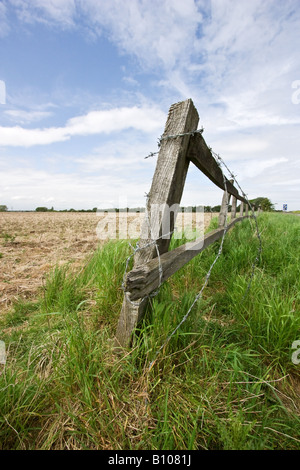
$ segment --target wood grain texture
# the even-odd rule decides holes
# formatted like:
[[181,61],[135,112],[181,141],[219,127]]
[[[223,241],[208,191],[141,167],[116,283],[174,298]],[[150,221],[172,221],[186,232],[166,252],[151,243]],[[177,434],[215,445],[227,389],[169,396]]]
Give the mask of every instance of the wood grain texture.
[[232,201],[231,216],[231,220],[235,219],[236,218],[236,214],[237,200],[235,196],[232,196]]
[[[225,190],[223,194],[220,212],[219,217],[219,228],[221,228],[225,226],[226,219],[228,211],[228,206],[230,202],[231,195]],[[232,184],[234,180],[230,180],[229,183]]]
[[[147,246],[151,241],[156,240],[160,254],[167,252],[170,242],[170,237],[157,240],[162,234],[162,228],[170,206],[180,203],[189,164],[186,154],[190,136],[185,136],[162,140],[155,171],[146,207],[149,223],[146,215],[143,223],[139,245],[143,249],[134,256],[134,267],[142,265],[157,256],[156,245]],[[190,132],[197,129],[199,118],[198,113],[191,99],[171,105],[163,135],[162,137]],[[125,294],[117,328],[115,346],[126,347],[130,345],[133,330],[144,315],[147,305],[147,300],[136,299],[137,305],[132,305]],[[169,231],[173,231],[175,217],[171,214]]]
[[[166,280],[185,265],[187,263],[210,245],[222,237],[225,229],[223,228],[218,228],[203,237],[187,243],[173,250],[166,253],[161,256],[161,264],[163,272],[162,281]],[[158,287],[158,270],[159,266],[158,259],[155,258],[140,266],[135,267],[127,276],[126,281],[126,287],[132,301],[149,294]],[[245,216],[236,218],[228,224],[227,229],[228,230],[238,222],[246,218]]]

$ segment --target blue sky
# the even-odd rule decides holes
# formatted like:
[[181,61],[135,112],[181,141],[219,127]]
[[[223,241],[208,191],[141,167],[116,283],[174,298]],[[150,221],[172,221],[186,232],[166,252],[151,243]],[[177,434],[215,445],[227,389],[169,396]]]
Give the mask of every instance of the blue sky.
[[[199,126],[204,126],[204,139],[226,162],[249,198],[267,196],[280,210],[285,202],[290,210],[300,209],[300,53],[300,0],[177,0],[1,0],[0,6],[0,203],[16,210],[34,209],[42,204],[56,209],[128,206],[134,207],[145,205],[145,193],[149,191],[156,162],[155,158],[143,159],[151,152],[157,151],[157,140],[162,133],[170,104],[192,97],[200,116]],[[185,187],[182,203],[186,205],[215,205],[221,202],[222,192],[191,165]]]

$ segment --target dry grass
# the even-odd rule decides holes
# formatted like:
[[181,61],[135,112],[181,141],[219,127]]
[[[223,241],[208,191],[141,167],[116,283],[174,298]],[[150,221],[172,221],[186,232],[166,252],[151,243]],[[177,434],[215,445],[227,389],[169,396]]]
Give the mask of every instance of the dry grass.
[[[79,212],[65,213],[50,212],[46,213],[32,212],[8,212],[0,214],[0,312],[8,311],[13,303],[18,299],[30,300],[36,298],[36,294],[43,283],[44,276],[56,265],[61,265],[68,262],[75,267],[81,264],[88,255],[93,253],[98,245],[104,242],[97,238],[96,229],[98,223],[101,218],[100,214]],[[212,214],[205,214],[205,229],[209,224]],[[135,216],[130,216],[129,221],[133,220]]]

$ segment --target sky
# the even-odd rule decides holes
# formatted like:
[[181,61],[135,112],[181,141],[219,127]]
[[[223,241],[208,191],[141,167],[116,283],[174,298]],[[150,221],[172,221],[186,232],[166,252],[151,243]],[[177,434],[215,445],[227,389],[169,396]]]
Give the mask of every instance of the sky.
[[[163,131],[171,104],[191,98],[198,111],[205,141],[225,161],[249,199],[267,196],[278,210],[286,203],[289,210],[300,210],[300,53],[300,0],[79,0],[0,0],[0,202],[12,210],[33,210],[39,206],[52,207],[56,210],[145,206],[145,195],[150,188],[157,157],[144,159],[151,152],[156,152],[158,140]],[[190,164],[181,205],[216,205],[221,203],[222,191]]]

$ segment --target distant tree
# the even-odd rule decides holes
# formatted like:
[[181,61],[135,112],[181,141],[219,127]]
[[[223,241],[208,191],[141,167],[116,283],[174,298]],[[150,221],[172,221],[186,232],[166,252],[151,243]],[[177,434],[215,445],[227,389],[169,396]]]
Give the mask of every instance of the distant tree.
[[97,207],[95,207],[91,210],[94,212],[97,212]]
[[0,212],[4,212],[8,210],[7,206],[5,205],[0,205]]
[[221,205],[217,205],[217,206],[212,207],[212,212],[220,212],[221,208]]
[[37,207],[35,210],[35,211],[40,212],[47,212],[48,210],[48,208],[46,207]]
[[265,197],[260,197],[250,200],[251,205],[253,206],[256,211],[260,205],[263,211],[269,212],[274,210],[275,208],[274,204],[267,198]]

